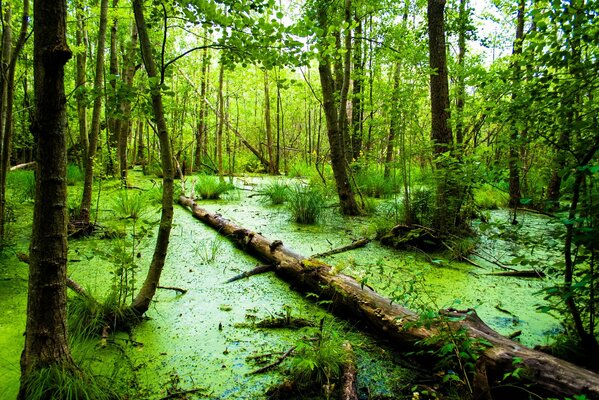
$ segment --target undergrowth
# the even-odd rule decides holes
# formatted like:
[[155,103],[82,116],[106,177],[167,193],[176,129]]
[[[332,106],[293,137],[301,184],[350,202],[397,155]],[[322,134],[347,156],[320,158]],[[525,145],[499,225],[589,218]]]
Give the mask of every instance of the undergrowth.
[[310,186],[305,186],[298,184],[291,188],[289,192],[288,205],[290,211],[295,222],[305,224],[315,224],[322,215],[326,206],[326,200],[325,196],[320,189],[312,185]]
[[223,194],[230,191],[234,189],[234,185],[226,182],[220,178],[215,176],[203,175],[198,175],[195,186],[195,193],[203,199],[208,200],[220,199]]

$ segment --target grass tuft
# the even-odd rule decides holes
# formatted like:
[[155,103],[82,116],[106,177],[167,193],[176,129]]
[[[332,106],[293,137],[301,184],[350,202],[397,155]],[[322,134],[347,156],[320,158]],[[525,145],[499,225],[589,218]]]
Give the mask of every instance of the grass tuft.
[[14,198],[17,202],[21,202],[34,199],[35,197],[35,187],[36,185],[34,172],[25,170],[15,170],[17,171],[12,171],[7,174],[7,189],[11,189]]
[[321,216],[326,206],[326,200],[324,195],[321,190],[313,186],[304,186],[299,184],[289,190],[288,206],[292,214],[294,221],[303,224],[315,224]]
[[202,199],[209,200],[220,199],[222,195],[234,189],[234,185],[226,182],[219,178],[215,176],[203,175],[198,175],[195,187],[195,191]]
[[282,180],[278,180],[268,184],[260,193],[266,196],[267,201],[272,205],[278,205],[282,204],[287,200],[289,193],[289,188]]
[[83,182],[84,178],[83,172],[78,165],[74,164],[69,164],[67,167],[67,173],[66,171],[67,181],[67,185],[72,186],[73,186],[79,182]]

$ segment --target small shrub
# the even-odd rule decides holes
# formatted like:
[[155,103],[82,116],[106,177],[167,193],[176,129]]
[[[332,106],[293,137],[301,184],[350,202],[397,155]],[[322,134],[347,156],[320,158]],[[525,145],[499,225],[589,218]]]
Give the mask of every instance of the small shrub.
[[123,189],[118,192],[113,203],[114,210],[123,218],[128,218],[134,220],[138,220],[146,211],[146,198],[139,193],[132,193],[131,190]]
[[267,185],[261,192],[272,205],[278,205],[282,204],[286,201],[288,196],[289,188],[283,181],[277,180]]
[[394,179],[390,178],[385,178],[381,171],[370,169],[366,170],[362,170],[355,175],[356,184],[362,193],[367,196],[378,198],[390,196],[397,192],[397,185]]
[[219,178],[215,176],[199,175],[195,186],[195,191],[197,195],[206,200],[220,199],[223,194],[234,189],[234,185],[226,182]]
[[84,175],[83,177],[83,172],[78,165],[74,164],[69,164],[67,167],[67,173],[66,171],[67,181],[67,185],[72,186],[79,182],[83,181]]
[[306,224],[315,224],[323,212],[326,205],[325,197],[321,191],[313,186],[307,186],[297,185],[291,189],[289,193],[288,205],[295,222]]
[[290,166],[287,176],[295,178],[305,178],[310,176],[314,173],[314,169],[315,168],[304,162],[296,162]]
[[410,194],[411,198],[411,211],[412,213],[411,220],[422,225],[427,226],[431,224],[435,203],[435,195],[433,191],[428,189],[416,189]]
[[321,332],[317,341],[306,343],[300,343],[297,347],[297,355],[293,360],[291,371],[292,380],[296,383],[299,388],[321,388],[338,380],[341,374],[342,365],[347,361],[348,354],[343,350],[342,341],[335,331]]

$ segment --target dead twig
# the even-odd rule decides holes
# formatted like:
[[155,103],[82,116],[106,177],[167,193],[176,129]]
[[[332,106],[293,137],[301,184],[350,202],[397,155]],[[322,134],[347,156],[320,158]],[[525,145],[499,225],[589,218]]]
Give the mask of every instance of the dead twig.
[[283,362],[296,348],[296,346],[293,346],[288,350],[276,360],[273,362],[267,365],[249,373],[249,375],[251,375],[263,373],[277,366]]

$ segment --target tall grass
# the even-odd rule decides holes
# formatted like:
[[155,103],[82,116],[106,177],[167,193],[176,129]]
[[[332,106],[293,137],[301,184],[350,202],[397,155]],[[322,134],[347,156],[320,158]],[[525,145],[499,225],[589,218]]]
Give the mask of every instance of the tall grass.
[[30,200],[35,198],[35,184],[36,186],[34,171],[19,170],[18,170],[7,173],[7,189],[10,189],[15,200],[20,202]]
[[195,191],[201,198],[206,200],[215,199],[220,199],[222,195],[234,189],[234,185],[226,182],[219,178],[220,177],[205,175],[198,175],[195,187]]
[[279,205],[284,203],[287,199],[289,195],[289,188],[282,180],[277,180],[272,182],[265,186],[263,190],[259,192],[264,195],[268,202],[273,205]]
[[360,170],[354,177],[356,184],[362,193],[367,196],[376,198],[389,197],[398,192],[399,184],[396,179],[391,177],[385,178],[383,172],[374,168]]
[[133,220],[137,220],[147,211],[147,197],[137,192],[133,192],[132,190],[123,189],[118,192],[113,202],[114,210],[123,218],[129,218]]
[[75,164],[68,164],[67,169],[66,175],[67,177],[67,185],[72,186],[78,183],[78,182],[82,182],[84,178],[83,172],[79,166]]
[[295,222],[306,224],[315,224],[322,215],[326,205],[326,198],[320,189],[314,186],[304,186],[298,184],[289,190],[288,206]]

